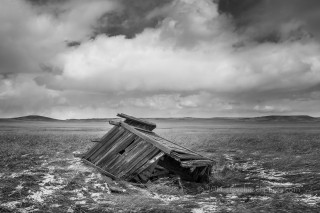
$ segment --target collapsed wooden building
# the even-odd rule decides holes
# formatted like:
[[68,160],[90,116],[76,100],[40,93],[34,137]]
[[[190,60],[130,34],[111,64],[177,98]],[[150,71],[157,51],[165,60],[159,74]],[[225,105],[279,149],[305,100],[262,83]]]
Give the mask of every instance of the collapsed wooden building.
[[199,182],[208,182],[214,161],[191,150],[166,139],[158,135],[152,131],[156,128],[156,124],[147,121],[123,114],[118,114],[118,116],[125,119],[124,121],[110,121],[109,123],[115,126],[111,130],[102,137],[100,141],[89,150],[83,157],[83,161],[99,170],[106,175],[114,179],[121,179],[139,182],[147,182],[148,180],[171,174],[179,175],[183,180]]

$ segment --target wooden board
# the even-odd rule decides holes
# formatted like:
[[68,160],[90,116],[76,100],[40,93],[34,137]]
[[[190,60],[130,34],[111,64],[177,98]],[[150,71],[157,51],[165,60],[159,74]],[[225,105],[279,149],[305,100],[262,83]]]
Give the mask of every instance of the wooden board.
[[130,174],[136,173],[136,171],[142,167],[146,163],[151,159],[158,153],[160,152],[160,150],[154,147],[147,149],[135,160],[134,161],[129,169],[128,171],[127,169],[126,176],[132,175]]
[[[146,129],[140,128],[136,126],[131,126],[137,130],[144,132],[150,133],[153,134],[155,133]],[[117,126],[121,126],[121,122],[117,121],[115,121],[111,120],[110,122],[109,120],[109,124]],[[131,127],[130,123],[126,123],[129,124]]]
[[118,138],[114,139],[112,139],[111,143],[110,143],[107,145],[101,147],[99,151],[100,152],[97,152],[92,156],[90,161],[95,164],[97,164],[98,161],[107,153],[108,153],[109,150],[117,146],[117,142],[128,135],[125,131],[122,135],[118,136]]
[[[123,157],[121,154],[122,158],[118,160],[115,164],[109,167],[108,166],[108,171],[109,171],[115,175],[118,174],[114,171],[118,170],[122,170],[120,169],[126,168],[126,164],[131,163],[131,161],[128,162],[129,158],[130,160],[132,156],[133,155],[137,152],[139,152],[142,147],[143,149],[143,144],[142,146],[141,141],[139,141],[136,145],[136,146],[132,148],[131,152],[127,153],[126,157]],[[135,153],[132,153],[133,152]]]
[[121,128],[120,127],[120,131],[109,140],[105,143],[104,143],[102,147],[99,148],[88,160],[93,163],[94,163],[98,160],[100,155],[101,155],[107,151],[111,148],[112,148],[113,144],[115,144],[119,138],[124,137],[122,136],[129,133],[126,133],[125,129]]
[[116,139],[114,138],[118,138],[121,134],[123,134],[125,130],[122,128],[117,127],[115,133],[116,134],[109,135],[111,136],[105,138],[102,142],[98,144],[99,146],[94,149],[91,155],[86,158],[86,159],[90,161],[96,157],[101,150],[102,149],[106,146],[106,142],[107,144],[111,139],[111,141]]
[[98,165],[98,166],[107,171],[110,172],[108,168],[113,166],[114,165],[120,160],[124,157],[123,156],[119,154],[117,154],[113,156],[112,159],[111,159],[103,165],[104,166]]
[[[121,163],[123,160],[124,162],[125,164],[128,160],[128,158],[127,160],[128,156],[132,155],[132,152],[130,155],[131,150],[133,152],[139,148],[138,145],[140,143],[141,139],[139,138],[135,140],[132,144],[127,147],[125,152],[127,152],[126,156],[119,160],[119,163],[118,161],[117,165]],[[113,165],[110,165],[110,163],[107,164],[102,167],[105,169],[111,169],[109,168]]]
[[161,152],[159,153],[151,159],[144,165],[137,170],[136,172],[137,174],[141,173],[150,166],[154,163],[155,163],[163,156],[164,156],[165,153]]
[[142,159],[140,158],[147,157],[145,156],[154,150],[154,149],[150,144],[144,141],[141,141],[139,145],[138,143],[137,149],[133,149],[130,153],[126,160],[126,163],[121,167],[122,168],[117,170],[117,176],[121,177],[128,174],[139,162]]
[[[140,142],[136,144],[136,145],[126,157],[127,158],[122,159],[124,160],[124,164],[130,163],[131,161],[135,156],[135,155],[139,154],[139,152],[145,145],[146,144]],[[111,165],[107,167],[105,167],[105,169],[112,173],[111,171],[115,166],[115,164],[114,164],[112,165]]]
[[99,160],[94,163],[97,165],[101,164],[102,167],[104,163],[109,161],[113,156],[121,151],[127,147],[136,137],[134,134],[130,133],[127,134],[123,135],[123,137],[119,139],[119,140],[114,143],[114,145],[104,152],[103,156],[101,156]]
[[120,170],[124,165],[128,163],[126,160],[127,157],[131,154],[132,154],[131,151],[133,149],[143,140],[139,138],[135,138],[137,139],[127,147],[122,155],[122,156],[121,160],[119,160],[113,169],[114,170],[114,174],[117,174],[117,170]]
[[148,130],[152,130],[156,128],[156,124],[153,123],[142,119],[136,118],[132,116],[127,115],[122,113],[116,115],[119,117],[121,117],[126,119],[126,121],[125,122],[129,124],[135,125],[135,123],[139,125],[141,125],[142,128],[146,128]]
[[118,133],[120,129],[118,128],[120,127],[113,127],[110,131],[105,134],[100,140],[100,143],[98,143],[91,148],[85,155],[84,158],[87,159],[96,151],[102,146],[103,146],[103,144],[117,133]]
[[171,150],[171,149],[165,146],[151,138],[146,135],[146,134],[139,131],[129,125],[122,122],[121,123],[121,127],[122,127],[131,132],[135,134],[144,140],[150,143],[163,151],[168,154],[170,154]]

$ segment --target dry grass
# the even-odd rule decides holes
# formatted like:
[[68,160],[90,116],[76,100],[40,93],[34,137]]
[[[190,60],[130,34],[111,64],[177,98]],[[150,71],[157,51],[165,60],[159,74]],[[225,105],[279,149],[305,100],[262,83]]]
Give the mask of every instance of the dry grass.
[[[119,194],[108,194],[103,186],[106,181],[93,170],[87,170],[75,161],[72,152],[77,151],[84,152],[93,145],[89,140],[102,136],[108,129],[104,123],[90,127],[91,124],[82,124],[76,127],[68,125],[65,127],[60,124],[49,124],[45,127],[33,124],[24,127],[19,124],[19,129],[15,129],[12,125],[5,128],[0,133],[0,194],[0,203],[9,205],[0,205],[0,212],[16,212],[22,210],[33,210],[40,212],[131,212],[190,212],[194,209],[200,209],[204,212],[212,212],[215,207],[221,212],[320,212],[319,204],[315,205],[310,205],[297,200],[297,193],[306,193],[314,195],[320,195],[319,167],[320,159],[320,129],[316,126],[308,128],[294,127],[275,128],[268,126],[254,127],[245,125],[240,128],[226,125],[204,129],[198,128],[158,130],[161,135],[216,159],[218,162],[210,184],[202,185],[183,183],[185,188],[183,192],[173,180],[159,181],[148,185],[147,189],[127,189],[127,193]],[[234,198],[230,198],[229,193],[217,193],[211,188],[218,187],[237,187],[247,183],[252,187],[260,187],[261,180],[256,171],[261,168],[268,170],[276,170],[286,172],[283,177],[286,181],[302,185],[296,193],[275,193],[256,191],[249,193],[243,193]],[[50,189],[59,186],[41,202],[35,202],[29,195],[43,189]],[[260,167],[254,165],[251,169],[245,170],[243,164],[257,162]],[[48,174],[53,175],[52,180],[43,184]],[[232,155],[232,161],[227,159],[225,155]],[[269,197],[267,200],[257,199],[261,197]],[[9,204],[14,206],[10,208]]]

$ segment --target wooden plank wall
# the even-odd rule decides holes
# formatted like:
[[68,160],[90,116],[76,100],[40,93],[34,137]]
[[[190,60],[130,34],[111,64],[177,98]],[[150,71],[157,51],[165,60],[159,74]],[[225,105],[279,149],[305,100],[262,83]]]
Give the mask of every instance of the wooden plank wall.
[[150,164],[150,160],[154,159],[154,157],[158,156],[161,151],[150,143],[145,141],[132,132],[127,130],[120,126],[114,126],[106,135],[102,137],[100,143],[96,144],[92,149],[87,152],[83,158],[101,169],[110,173],[114,176],[118,178],[131,178],[133,174],[136,175],[137,170],[141,171],[141,167],[144,170],[148,168]]

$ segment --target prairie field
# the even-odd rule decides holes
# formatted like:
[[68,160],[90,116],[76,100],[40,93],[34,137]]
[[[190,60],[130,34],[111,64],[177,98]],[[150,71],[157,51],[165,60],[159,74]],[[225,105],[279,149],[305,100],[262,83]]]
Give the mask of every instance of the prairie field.
[[75,154],[85,152],[95,144],[91,141],[102,137],[111,127],[107,122],[99,121],[0,121],[0,212],[139,212],[191,212],[195,213],[210,212],[320,212],[320,122],[297,121],[297,122],[230,119],[150,119],[158,125],[154,132],[216,160],[210,183],[193,183],[182,181],[181,186],[175,178],[164,178],[142,185],[133,184],[123,181],[114,182],[94,169],[84,164]]

